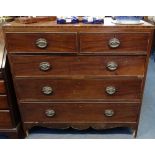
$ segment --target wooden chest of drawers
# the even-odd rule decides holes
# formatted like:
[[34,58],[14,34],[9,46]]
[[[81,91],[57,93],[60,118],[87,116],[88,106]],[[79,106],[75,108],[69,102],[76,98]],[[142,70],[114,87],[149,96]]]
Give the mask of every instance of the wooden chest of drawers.
[[10,72],[9,64],[8,63],[8,59],[6,59],[6,52],[4,52],[4,39],[2,33],[1,26],[0,29],[0,137],[2,136],[6,136],[9,138],[22,138],[24,137],[23,132],[20,121],[19,112],[15,95],[13,86],[12,79]]
[[112,24],[111,19],[107,18],[104,25],[86,25],[82,24],[72,25],[58,25],[54,22],[50,22],[38,24],[31,24],[25,27],[21,24],[13,23],[4,27],[8,55],[19,105],[20,110],[25,131],[34,126],[41,126],[59,128],[65,128],[72,127],[78,129],[85,129],[91,127],[96,129],[100,129],[116,127],[131,127],[135,132],[137,131],[144,86],[149,56],[154,28],[151,24],[144,22],[144,24],[131,26],[127,25],[122,26]]

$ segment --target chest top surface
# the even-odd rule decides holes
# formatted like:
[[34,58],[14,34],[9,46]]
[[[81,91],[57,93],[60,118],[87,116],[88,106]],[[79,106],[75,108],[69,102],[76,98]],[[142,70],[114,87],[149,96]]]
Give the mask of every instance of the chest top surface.
[[147,22],[143,21],[143,24],[131,25],[121,25],[115,24],[111,21],[114,21],[110,18],[105,18],[104,20],[104,24],[85,24],[81,23],[75,24],[57,24],[56,21],[41,22],[37,23],[29,24],[23,24],[14,22],[8,23],[3,26],[4,31],[7,32],[123,32],[121,31],[128,32],[132,32],[136,31],[143,32],[148,32],[154,29],[154,26],[151,24]]

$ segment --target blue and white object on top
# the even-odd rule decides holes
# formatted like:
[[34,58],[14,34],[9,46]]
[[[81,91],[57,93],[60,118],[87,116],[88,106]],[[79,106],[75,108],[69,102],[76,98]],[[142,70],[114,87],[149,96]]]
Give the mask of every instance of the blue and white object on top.
[[122,24],[120,23],[125,24],[136,24],[140,23],[140,22],[143,18],[143,16],[115,16],[116,22]]
[[82,22],[86,24],[103,24],[104,22],[104,16],[85,16],[82,18]]
[[57,16],[57,24],[67,24],[71,23],[74,24],[79,22],[78,17],[76,16]]

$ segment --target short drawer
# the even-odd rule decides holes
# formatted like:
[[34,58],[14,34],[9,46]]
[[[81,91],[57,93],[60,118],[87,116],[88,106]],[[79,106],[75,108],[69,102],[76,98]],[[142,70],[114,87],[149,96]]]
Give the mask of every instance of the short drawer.
[[145,61],[146,57],[144,56],[61,56],[35,55],[10,55],[10,59],[12,68],[14,73],[14,76],[20,77],[47,76],[57,77],[76,76],[105,76],[118,75],[140,76],[144,76],[145,65]]
[[46,52],[65,53],[72,53],[76,52],[77,44],[77,40],[76,33],[6,33],[6,37],[7,49],[8,52],[15,52],[19,53],[28,52],[38,52],[43,53],[41,52]]
[[99,52],[104,52],[121,53],[126,53],[130,52],[137,53],[141,53],[146,54],[149,41],[149,34],[145,33],[81,33],[80,36],[80,52],[89,53],[96,52],[101,53]]
[[12,124],[11,115],[9,110],[0,110],[0,128],[12,128]]
[[60,101],[69,100],[99,100],[97,101],[104,100],[113,101],[120,100],[139,101],[141,97],[141,87],[142,81],[141,79],[133,78],[112,78],[90,79],[54,79],[52,80],[48,78],[44,79],[39,78],[41,79],[35,78],[37,79],[16,79],[16,89],[18,96],[19,100],[30,101],[56,101],[56,100]]
[[5,86],[5,84],[3,80],[0,80],[0,94],[2,94],[6,93]]
[[7,96],[5,95],[0,95],[0,110],[4,109],[8,109],[9,108],[8,105]]
[[21,107],[23,122],[26,123],[36,123],[34,122],[43,123],[103,123],[121,123],[125,122],[126,123],[137,122],[137,119],[139,107],[137,104],[130,104],[120,103],[122,104],[116,103],[25,103],[20,105]]

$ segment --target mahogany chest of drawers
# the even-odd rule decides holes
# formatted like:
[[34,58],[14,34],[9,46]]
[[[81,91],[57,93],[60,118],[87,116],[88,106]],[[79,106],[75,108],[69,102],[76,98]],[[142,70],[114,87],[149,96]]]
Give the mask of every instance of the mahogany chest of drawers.
[[146,75],[149,56],[154,28],[151,24],[145,22],[141,25],[115,25],[111,23],[111,19],[106,18],[104,25],[87,25],[81,24],[57,25],[56,22],[50,22],[25,25],[14,23],[8,24],[4,26],[6,44],[6,48],[9,56],[9,60],[20,111],[22,118],[24,129],[26,131],[35,126],[41,126],[55,128],[66,128],[70,127],[78,129],[86,129],[90,127],[96,129],[100,129],[118,127],[129,127],[133,129],[136,134],[137,130]]
[[0,136],[6,136],[9,138],[22,138],[24,137],[23,132],[20,121],[19,111],[18,110],[17,103],[14,91],[14,89],[11,76],[10,71],[8,60],[6,57],[6,52],[4,52],[4,39],[2,34],[1,27],[0,28]]

